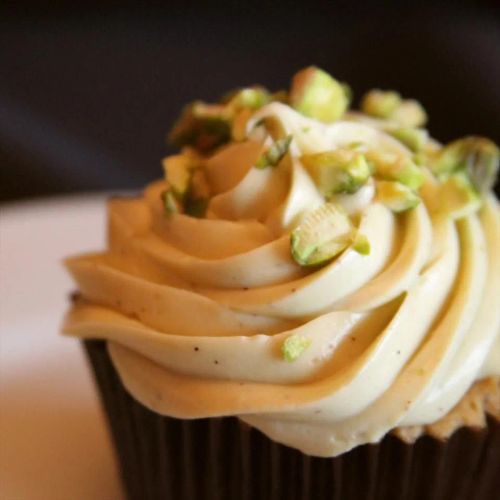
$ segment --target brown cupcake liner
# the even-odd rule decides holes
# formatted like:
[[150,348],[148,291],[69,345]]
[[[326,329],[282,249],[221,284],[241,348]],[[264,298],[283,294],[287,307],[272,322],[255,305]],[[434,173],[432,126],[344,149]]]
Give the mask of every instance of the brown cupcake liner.
[[87,339],[84,344],[98,384],[120,463],[122,478],[130,500],[421,500],[497,500],[500,496],[500,423],[491,418],[484,429],[460,428],[445,442],[426,435],[410,445],[391,435],[386,436],[379,444],[362,445],[336,458],[309,457],[294,449],[276,443],[233,417],[192,420],[182,420],[161,416],[147,409],[130,396],[123,386],[109,358],[105,342]]

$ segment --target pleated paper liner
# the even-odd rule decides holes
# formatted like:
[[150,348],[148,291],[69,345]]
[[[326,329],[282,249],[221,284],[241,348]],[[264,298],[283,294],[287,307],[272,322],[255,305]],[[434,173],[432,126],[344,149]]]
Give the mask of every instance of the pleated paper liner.
[[243,424],[236,418],[181,420],[161,416],[142,406],[126,392],[111,362],[104,341],[84,341],[100,391],[120,463],[122,477],[130,500],[425,500],[500,500],[500,423],[490,418],[487,428],[479,430],[463,428],[454,433],[448,441],[441,441],[428,436],[421,437],[411,446],[392,436],[386,436],[379,444],[361,446],[337,458],[310,457],[294,449],[275,443],[259,432]]

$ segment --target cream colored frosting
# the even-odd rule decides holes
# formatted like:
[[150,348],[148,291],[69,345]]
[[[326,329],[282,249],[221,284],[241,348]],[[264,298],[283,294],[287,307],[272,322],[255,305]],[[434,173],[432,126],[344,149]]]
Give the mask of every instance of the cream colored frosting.
[[[369,255],[361,255],[350,247],[325,267],[313,270],[300,267],[290,256],[289,232],[306,213],[325,202],[300,161],[300,156],[360,143],[378,150],[410,155],[405,146],[381,130],[376,123],[356,116],[327,125],[309,119],[280,103],[272,103],[258,110],[248,123],[248,140],[220,148],[206,163],[212,194],[206,218],[199,219],[178,213],[165,218],[160,195],[166,185],[162,180],[149,186],[142,197],[109,201],[109,249],[104,253],[70,258],[67,263],[83,297],[69,312],[63,330],[72,336],[107,339],[112,360],[129,392],[144,405],[161,414],[183,418],[235,415],[277,441],[317,456],[336,456],[360,444],[377,441],[393,428],[434,423],[453,408],[477,379],[500,375],[500,212],[497,200],[491,194],[479,213],[454,221],[423,204],[397,216],[375,200],[373,183],[368,183],[353,195],[339,195],[335,201],[346,208],[372,246]],[[293,138],[289,155],[275,168],[252,168],[266,141],[253,126],[265,117],[274,117]],[[287,362],[281,355],[282,342],[294,333],[312,341],[310,345],[295,362]]]

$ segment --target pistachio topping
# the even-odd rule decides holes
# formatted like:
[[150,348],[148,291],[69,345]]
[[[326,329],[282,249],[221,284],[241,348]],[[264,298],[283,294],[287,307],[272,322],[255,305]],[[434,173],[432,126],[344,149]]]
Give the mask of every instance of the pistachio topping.
[[327,123],[332,122],[338,119],[342,116],[349,106],[350,92],[344,85],[340,83],[327,73],[319,68],[311,66],[300,71],[293,77],[290,95],[290,103],[292,107],[304,115]]
[[483,137],[469,136],[452,142],[442,149],[436,158],[431,164],[431,169],[441,180],[445,180],[448,176],[458,172],[465,172],[468,176],[474,187],[479,193],[484,193],[490,190],[493,186],[499,169],[500,157],[499,148],[495,143],[488,139]]
[[[215,104],[196,101],[185,107],[170,135],[170,141],[179,146],[184,146],[182,153],[164,160],[167,190],[161,195],[166,214],[181,213],[196,217],[205,217],[212,194],[221,194],[215,185],[211,189],[204,167],[206,159],[218,148],[230,142],[241,142],[242,149],[249,152],[248,164],[260,169],[279,166],[280,173],[299,166],[298,158],[304,169],[298,169],[314,200],[314,206],[323,200],[327,205],[306,215],[292,233],[290,241],[292,257],[302,266],[315,266],[325,263],[349,246],[363,255],[369,253],[370,245],[364,236],[356,234],[351,220],[375,199],[397,213],[414,208],[423,198],[428,209],[434,212],[445,212],[455,219],[478,210],[482,199],[492,188],[499,170],[500,154],[499,147],[487,138],[472,136],[456,140],[443,147],[423,128],[428,116],[418,100],[403,98],[397,91],[373,89],[363,96],[360,112],[347,113],[352,94],[349,87],[318,67],[308,66],[294,75],[289,91],[271,92],[259,85],[243,87],[228,93]],[[301,205],[284,224],[280,222],[278,209],[268,220],[270,225],[280,224],[280,229],[286,231],[291,221],[305,211]],[[329,125],[342,117],[347,122],[360,122],[359,128],[348,126],[353,124],[340,122]],[[275,203],[264,189],[261,194],[270,206]],[[216,200],[223,205],[230,201],[230,196]],[[240,173],[232,172],[227,178],[239,179]],[[253,174],[242,184],[252,186]],[[293,196],[285,200],[285,206],[296,200]],[[266,178],[257,175],[256,179],[262,183]],[[278,187],[278,177],[272,176]],[[270,104],[277,101],[285,105]],[[265,106],[261,113],[254,113]],[[293,155],[293,162],[286,161]]]
[[414,191],[407,186],[397,181],[377,181],[377,199],[391,210],[396,213],[402,212],[416,207],[420,203],[421,199]]
[[339,149],[331,151],[309,155],[302,155],[301,161],[317,185],[319,190],[327,200],[336,194],[343,193],[351,194],[356,192],[361,186],[365,184],[371,174],[371,168],[364,155],[352,149]]
[[201,167],[200,167],[192,171],[189,188],[184,200],[184,212],[188,215],[195,217],[204,217],[210,196],[210,188],[206,177],[205,170]]
[[415,153],[419,153],[425,148],[428,138],[428,133],[425,129],[406,127],[402,127],[397,129],[387,130],[390,134],[404,144]]
[[369,255],[371,250],[371,247],[369,242],[366,236],[361,234],[357,233],[352,244],[352,248],[357,252],[362,255]]
[[367,154],[368,159],[372,164],[375,170],[375,174],[379,179],[391,181],[396,181],[411,189],[416,190],[422,185],[425,177],[421,167],[416,164],[409,158],[404,156],[400,156],[392,153],[381,153],[372,151]]
[[[263,87],[255,86],[233,91],[225,95],[218,104],[208,104],[201,101],[196,101],[185,107],[180,117],[175,124],[169,136],[169,142],[178,147],[188,145],[205,154],[228,142],[232,136],[242,140],[241,131],[251,112],[263,106],[273,100],[273,96]],[[236,130],[233,129],[236,121]]]
[[169,136],[169,142],[178,147],[190,145],[200,152],[207,153],[213,150],[219,146],[229,141],[231,134],[231,127],[230,118],[224,106],[207,104],[200,101],[197,101],[184,108],[183,112],[175,124]]
[[255,163],[255,167],[259,169],[263,169],[269,167],[273,167],[277,165],[287,153],[289,149],[292,138],[293,136],[289,135],[281,139],[274,141],[272,145],[259,157]]
[[312,340],[308,338],[295,334],[286,338],[282,346],[282,353],[284,360],[288,362],[292,362],[298,359],[305,349],[306,349],[312,344]]
[[415,100],[411,99],[409,100],[404,100],[396,109],[392,114],[390,118],[404,127],[422,127],[427,121],[427,115],[421,104]]
[[424,167],[425,165],[426,167],[429,162],[429,156],[426,151],[420,151],[416,153],[415,153],[412,158],[414,162],[417,166]]
[[196,217],[203,217],[207,208],[210,195],[210,189],[203,164],[195,161],[191,156],[186,154],[168,157],[164,162],[164,166],[167,184],[170,187],[161,194],[164,205],[166,215],[173,213],[184,213]]
[[271,95],[264,87],[258,86],[254,86],[252,87],[243,88],[230,92],[221,98],[221,103],[228,105],[231,108],[235,110],[239,110],[243,108],[248,108],[254,110],[258,109],[271,101]]
[[182,199],[188,191],[193,168],[191,160],[187,155],[176,155],[175,156],[171,156],[164,159],[163,164],[166,179],[176,196],[180,199]]
[[294,260],[302,266],[314,266],[324,264],[340,253],[351,243],[354,229],[350,218],[340,206],[333,203],[327,203],[307,214],[298,226],[292,231],[290,241],[291,254]]
[[397,123],[404,127],[419,127],[425,124],[427,120],[427,114],[419,102],[412,99],[407,99],[403,100],[398,92],[392,91],[384,91],[375,89],[368,92],[363,98],[361,104],[361,108],[363,112],[376,118],[387,119]]
[[454,219],[458,219],[469,215],[475,212],[481,207],[482,203],[481,198],[469,179],[469,178],[463,171],[447,178],[440,187],[438,194],[439,200],[439,210],[447,214]]
[[390,117],[391,115],[402,102],[401,96],[396,91],[384,91],[377,89],[373,89],[364,95],[361,102],[361,108],[364,113],[379,118],[385,119]]
[[271,101],[276,102],[280,102],[286,104],[288,104],[289,100],[289,94],[287,90],[281,89],[271,94]]
[[180,204],[176,196],[171,189],[166,189],[161,194],[161,199],[163,203],[164,210],[165,216],[169,216],[175,213],[179,213],[181,210]]

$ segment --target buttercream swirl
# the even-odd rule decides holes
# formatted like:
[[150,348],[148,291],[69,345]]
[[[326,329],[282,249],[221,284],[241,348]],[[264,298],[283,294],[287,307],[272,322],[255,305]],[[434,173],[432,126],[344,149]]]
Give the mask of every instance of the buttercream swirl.
[[[362,256],[351,245],[323,268],[301,268],[290,255],[290,232],[304,215],[325,202],[301,161],[301,156],[361,143],[368,148],[410,157],[411,151],[372,121],[352,114],[330,125],[305,117],[286,105],[275,101],[256,111],[247,123],[247,139],[221,147],[207,159],[205,166],[212,196],[204,219],[176,213],[166,217],[160,196],[167,186],[163,180],[150,185],[140,197],[112,199],[109,203],[109,248],[103,253],[73,257],[66,262],[83,298],[68,312],[64,332],[84,338],[105,338],[114,364],[130,394],[157,413],[182,418],[193,418],[235,415],[277,441],[316,456],[335,456],[365,442],[376,442],[393,428],[434,423],[450,411],[477,379],[500,375],[498,359],[500,320],[500,213],[497,199],[489,194],[480,211],[457,220],[431,209],[431,197],[413,209],[397,215],[377,200],[373,182],[368,182],[354,195],[337,195],[336,200],[351,214],[358,230],[370,243],[370,253]],[[267,141],[254,127],[267,117],[278,121],[284,132],[292,136],[289,154],[275,168],[253,168]],[[282,358],[282,345],[292,334],[311,340],[308,348],[292,363]]]

